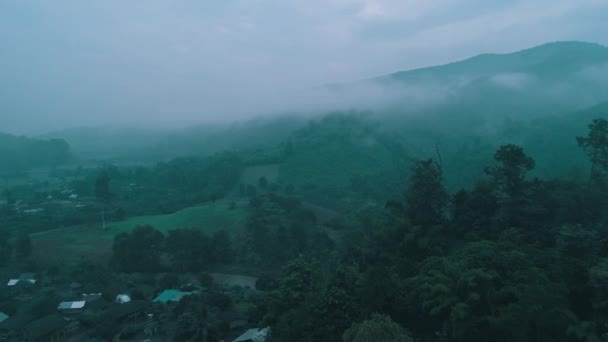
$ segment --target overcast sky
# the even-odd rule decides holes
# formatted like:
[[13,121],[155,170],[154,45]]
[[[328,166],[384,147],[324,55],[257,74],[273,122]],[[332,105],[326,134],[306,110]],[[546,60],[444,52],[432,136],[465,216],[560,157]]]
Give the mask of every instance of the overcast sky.
[[596,0],[240,0],[1,0],[0,5],[0,130],[21,133],[40,132],[64,127],[113,123],[176,124],[209,120],[233,120],[277,109],[290,99],[284,92],[296,93],[322,84],[357,80],[398,71],[448,62],[485,52],[509,52],[556,40],[585,40],[608,45],[608,0]]

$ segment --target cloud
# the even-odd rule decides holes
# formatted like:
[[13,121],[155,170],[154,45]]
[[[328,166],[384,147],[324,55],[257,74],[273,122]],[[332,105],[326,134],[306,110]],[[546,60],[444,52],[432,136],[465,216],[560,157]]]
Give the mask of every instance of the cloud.
[[401,94],[402,90],[365,89],[371,94],[358,93],[354,100],[318,94],[319,99],[313,98],[314,90],[320,84],[354,81],[406,69],[449,62],[484,52],[508,52],[555,40],[577,39],[607,43],[608,22],[600,15],[608,10],[605,0],[482,1],[432,0],[299,0],[280,2],[272,0],[229,0],[218,2],[192,0],[174,1],[167,0],[129,1],[29,0],[0,2],[0,40],[3,44],[0,56],[0,128],[17,131],[39,130],[59,126],[131,121],[140,124],[161,124],[240,119],[270,110],[280,111],[301,103],[320,108],[320,103],[360,103],[363,98],[374,104],[383,102],[389,92]]
[[504,87],[515,89],[521,89],[529,85],[533,79],[531,76],[525,73],[503,73],[492,76],[490,79],[497,85]]

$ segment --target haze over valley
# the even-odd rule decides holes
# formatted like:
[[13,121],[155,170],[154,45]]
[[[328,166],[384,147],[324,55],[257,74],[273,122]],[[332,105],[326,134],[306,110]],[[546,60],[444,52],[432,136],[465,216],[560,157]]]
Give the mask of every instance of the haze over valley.
[[272,2],[268,0],[211,2],[150,0],[145,2],[26,0],[0,3],[0,218],[0,341],[407,342],[523,341],[591,342],[608,340],[608,42],[608,3],[599,0],[479,1],[433,0],[429,1],[349,0]]

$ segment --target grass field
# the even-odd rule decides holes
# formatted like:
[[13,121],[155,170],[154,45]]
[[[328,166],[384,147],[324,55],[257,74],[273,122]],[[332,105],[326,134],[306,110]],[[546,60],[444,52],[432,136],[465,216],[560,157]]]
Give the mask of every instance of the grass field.
[[243,205],[233,210],[229,209],[229,203],[225,201],[219,201],[212,204],[207,204],[202,206],[190,207],[169,215],[139,216],[130,218],[124,221],[108,224],[110,232],[114,234],[125,231],[130,231],[134,228],[143,225],[150,225],[162,232],[166,233],[170,230],[178,228],[194,228],[202,230],[208,234],[223,229],[233,233],[241,228],[246,216],[246,210]]
[[128,232],[141,225],[151,225],[165,234],[170,230],[178,228],[194,228],[199,229],[209,234],[222,229],[235,233],[241,229],[245,221],[247,213],[247,207],[241,203],[236,209],[230,210],[228,201],[219,201],[215,203],[187,208],[172,214],[133,217],[121,222],[108,223],[108,229],[103,230],[98,226],[71,227],[53,230],[32,234],[32,240],[34,257],[44,263],[58,264],[76,262],[80,260],[88,260],[100,262],[106,261],[110,256],[114,236],[122,232]]

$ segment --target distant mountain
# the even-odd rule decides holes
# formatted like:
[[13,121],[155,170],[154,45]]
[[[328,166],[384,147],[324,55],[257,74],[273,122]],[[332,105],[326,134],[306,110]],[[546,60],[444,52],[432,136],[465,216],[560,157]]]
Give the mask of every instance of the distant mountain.
[[157,161],[181,156],[208,155],[226,150],[251,150],[276,146],[285,140],[293,130],[304,125],[306,119],[290,116],[260,118],[242,122],[207,125],[197,125],[182,129],[169,129],[138,127],[85,127],[68,129],[45,134],[41,138],[63,138],[73,146],[73,152],[79,159],[91,161],[110,160],[117,162],[128,162]]
[[40,136],[43,139],[65,139],[72,147],[73,152],[76,157],[80,159],[91,160],[103,160],[134,156],[145,146],[154,146],[160,144],[163,138],[169,134],[168,130],[142,128],[143,127],[116,127],[103,126],[99,127],[79,127],[50,132]]
[[365,81],[378,87],[385,87],[388,92],[400,95],[393,97],[393,103],[381,110],[408,121],[409,126],[427,127],[436,132],[459,134],[473,131],[480,134],[491,133],[506,120],[531,120],[557,114],[580,110],[608,101],[608,48],[597,44],[581,42],[555,42],[508,54],[483,54],[466,60],[439,66],[407,71],[403,71]]
[[43,140],[11,135],[10,134],[0,133],[0,175],[14,175],[38,167],[49,167],[61,165],[69,161],[71,156],[69,144],[64,140],[60,139]]
[[465,60],[443,65],[407,71],[402,71],[378,78],[375,80],[384,81],[417,82],[431,80],[461,84],[484,78],[494,78],[498,75],[519,74],[525,74],[529,76],[541,77],[545,79],[550,78],[559,81],[566,75],[588,71],[592,73],[595,66],[608,67],[608,47],[597,44],[584,42],[554,42],[512,53],[502,54],[483,54]]

